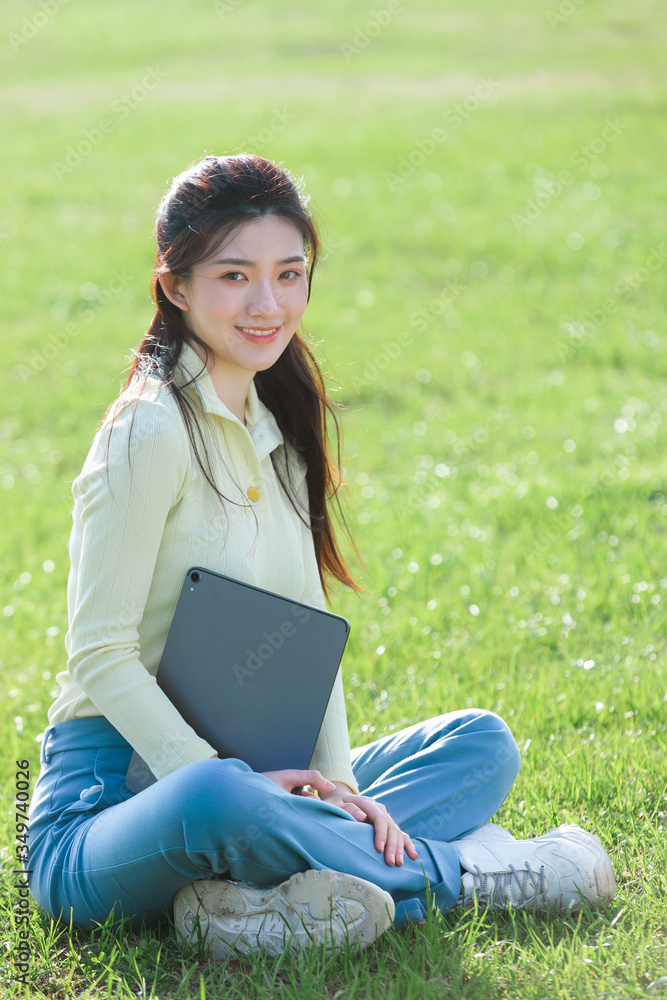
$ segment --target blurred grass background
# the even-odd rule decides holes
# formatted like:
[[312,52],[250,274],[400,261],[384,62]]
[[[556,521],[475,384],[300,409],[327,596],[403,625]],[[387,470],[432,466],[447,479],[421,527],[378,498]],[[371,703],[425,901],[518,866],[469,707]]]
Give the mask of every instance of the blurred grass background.
[[535,835],[558,823],[577,822],[597,832],[613,855],[619,890],[609,913],[564,920],[446,915],[425,929],[387,936],[359,958],[309,956],[276,964],[183,965],[171,936],[67,933],[56,945],[43,914],[31,913],[33,996],[232,996],[539,997],[638,996],[667,972],[665,898],[666,729],[665,630],[667,516],[665,281],[665,9],[659,2],[472,2],[463,7],[426,0],[379,5],[227,0],[181,4],[25,1],[0,6],[0,63],[4,141],[0,148],[0,255],[3,276],[0,459],[3,702],[5,995],[17,995],[12,885],[14,759],[30,758],[34,780],[55,675],[63,666],[72,481],[152,315],[148,290],[155,209],[171,177],[205,153],[258,152],[303,177],[326,249],[305,321],[342,412],[347,515],[366,566],[364,595],[338,591],[333,608],[353,622],[344,664],[352,745],[441,712],[475,704],[505,716],[523,751],[523,769],[498,818],[518,837]]

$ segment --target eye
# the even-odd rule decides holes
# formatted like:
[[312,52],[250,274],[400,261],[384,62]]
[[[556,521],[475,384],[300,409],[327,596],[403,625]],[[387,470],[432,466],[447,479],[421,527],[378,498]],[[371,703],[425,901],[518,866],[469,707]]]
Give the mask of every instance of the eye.
[[[222,278],[228,280],[232,283],[239,283],[239,279],[244,279],[245,275],[241,272],[228,272],[220,276]],[[302,276],[302,271],[294,269],[289,269],[281,274],[281,277],[285,277],[289,280],[294,280]]]

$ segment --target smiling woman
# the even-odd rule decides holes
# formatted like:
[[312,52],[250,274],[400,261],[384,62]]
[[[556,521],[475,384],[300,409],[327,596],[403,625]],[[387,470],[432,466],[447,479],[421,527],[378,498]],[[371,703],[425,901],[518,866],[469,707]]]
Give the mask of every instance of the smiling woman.
[[[237,234],[215,250],[210,259],[200,263],[186,280],[169,272],[160,279],[165,296],[184,313],[187,326],[211,352],[209,371],[218,394],[241,420],[249,386],[257,371],[263,371],[275,364],[294,336],[308,302],[308,286],[302,234],[290,223],[272,214],[245,224]],[[204,361],[206,353],[200,346],[197,352]],[[243,270],[230,271],[232,265]],[[287,264],[299,265],[285,270]]]
[[[215,749],[187,724],[155,679],[186,571],[196,565],[324,610],[327,576],[359,591],[338,550],[328,510],[341,482],[329,454],[325,416],[336,411],[327,399],[320,370],[298,329],[307,304],[320,241],[304,197],[287,171],[258,156],[208,157],[178,177],[159,209],[154,280],[156,315],[138,349],[125,388],[106,412],[73,490],[74,501],[68,598],[67,667],[56,677],[62,688],[50,709],[30,816],[30,892],[52,917],[90,927],[113,916],[130,916],[135,927],[168,913],[185,940],[196,942],[199,931],[216,957],[265,948],[275,954],[320,943],[365,947],[391,926],[425,919],[430,898],[440,910],[482,902],[540,910],[552,905],[562,910],[607,902],[615,887],[609,858],[599,841],[576,826],[521,843],[488,821],[504,801],[518,772],[520,755],[508,726],[493,712],[475,709],[444,714],[351,750],[340,669],[308,768],[254,772],[243,759],[218,759]],[[135,750],[158,780],[136,794],[127,787],[126,775]],[[318,670],[318,649],[312,649],[312,671]]]
[[[248,389],[270,410],[285,440],[285,448],[301,456],[306,468],[308,504],[299,503],[291,480],[294,463],[280,463],[271,452],[272,469],[295,511],[309,514],[323,595],[328,597],[327,574],[354,589],[361,589],[350,576],[337,545],[326,500],[333,501],[348,537],[349,533],[339,498],[341,454],[338,440],[336,464],[330,457],[324,418],[331,416],[338,436],[337,407],[326,397],[323,375],[298,326],[310,297],[313,276],[320,254],[320,237],[308,205],[309,198],[290,173],[260,156],[245,154],[223,157],[208,156],[176,177],[161,203],[156,224],[157,253],[152,282],[157,311],[147,335],[140,344],[124,390],[129,391],[141,378],[160,377],[176,401],[201,472],[220,501],[233,502],[221,493],[210,468],[201,419],[197,420],[173,372],[180,362],[203,360],[217,396],[245,423],[244,403]],[[265,353],[249,347],[249,355],[216,361],[214,345],[254,342],[252,335],[243,336],[241,325],[266,327],[280,318],[281,328]],[[271,247],[263,243],[263,233],[271,237]],[[285,272],[285,263],[300,265]],[[270,319],[263,319],[268,306]]]

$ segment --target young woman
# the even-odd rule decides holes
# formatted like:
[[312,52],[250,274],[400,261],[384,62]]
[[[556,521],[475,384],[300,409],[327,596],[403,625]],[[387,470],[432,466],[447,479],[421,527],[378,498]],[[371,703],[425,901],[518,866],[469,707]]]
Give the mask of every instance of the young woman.
[[[104,416],[74,487],[66,669],[57,676],[62,689],[51,708],[31,810],[29,869],[33,898],[52,916],[87,928],[110,917],[130,916],[134,927],[172,912],[178,932],[193,942],[200,930],[215,956],[225,956],[235,944],[244,950],[308,947],[314,940],[365,946],[390,926],[424,919],[429,896],[440,910],[479,903],[540,909],[603,905],[614,895],[611,861],[597,838],[572,825],[522,843],[488,821],[504,801],[519,770],[519,753],[508,727],[497,715],[483,710],[453,711],[351,751],[339,672],[309,769],[256,773],[240,759],[224,759],[187,724],[157,685],[155,676],[186,571],[195,564],[324,609],[328,576],[358,590],[337,546],[329,510],[341,481],[325,433],[328,402],[320,369],[299,331],[321,246],[306,196],[289,173],[264,158],[245,154],[205,158],[175,179],[159,210],[153,287],[158,312],[138,349],[125,388]],[[124,779],[135,748],[159,780],[136,795],[128,790]],[[290,794],[298,785],[311,788],[301,796]]]

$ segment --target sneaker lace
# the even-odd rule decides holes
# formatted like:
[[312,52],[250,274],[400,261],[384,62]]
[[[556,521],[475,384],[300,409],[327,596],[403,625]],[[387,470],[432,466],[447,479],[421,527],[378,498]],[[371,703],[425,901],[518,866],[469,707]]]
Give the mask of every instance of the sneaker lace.
[[480,903],[499,903],[501,899],[506,898],[517,909],[523,908],[540,896],[547,892],[548,886],[545,875],[545,867],[541,865],[539,872],[535,872],[527,862],[526,867],[519,870],[509,863],[507,870],[499,872],[482,872],[477,865],[472,873],[475,895]]

